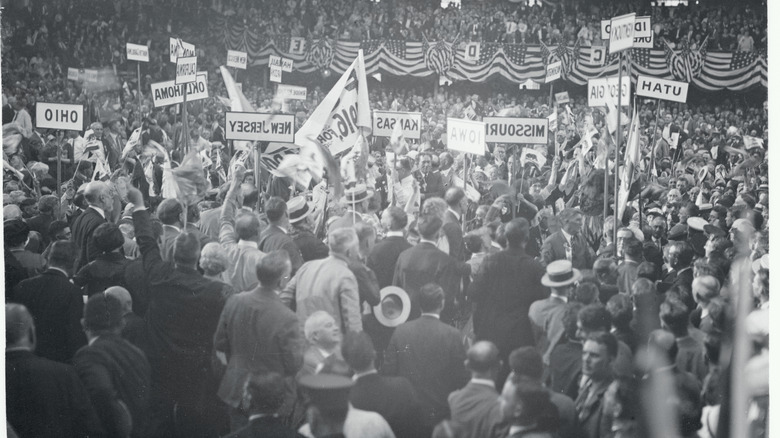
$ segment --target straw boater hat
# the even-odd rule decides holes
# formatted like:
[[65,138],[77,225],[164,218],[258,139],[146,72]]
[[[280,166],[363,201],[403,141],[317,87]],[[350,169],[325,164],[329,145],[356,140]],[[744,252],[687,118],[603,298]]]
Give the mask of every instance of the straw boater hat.
[[298,196],[291,199],[287,202],[287,207],[289,218],[290,223],[296,223],[304,219],[312,213],[312,209],[307,202],[305,198],[301,196]]
[[704,226],[708,224],[707,220],[697,216],[687,218],[687,224],[690,229],[700,231],[704,231]]
[[408,320],[411,309],[411,303],[410,298],[407,292],[399,287],[395,286],[388,286],[380,290],[380,303],[373,308],[374,315],[381,324],[387,327],[396,327]]
[[373,191],[367,188],[366,184],[358,184],[353,187],[345,190],[345,195],[342,199],[342,202],[349,204],[356,204],[366,200],[373,196]]
[[547,265],[545,273],[541,280],[542,285],[553,288],[557,288],[567,286],[575,283],[581,278],[581,274],[579,270],[572,267],[572,263],[567,260],[556,260]]

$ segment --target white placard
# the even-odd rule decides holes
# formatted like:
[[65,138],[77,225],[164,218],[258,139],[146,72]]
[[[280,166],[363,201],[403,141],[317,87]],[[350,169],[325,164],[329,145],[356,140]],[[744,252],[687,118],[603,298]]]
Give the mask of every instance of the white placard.
[[79,105],[37,102],[36,107],[36,128],[41,129],[55,129],[80,131],[84,129],[83,124],[83,106]]
[[[607,99],[617,100],[619,82],[618,77],[590,79],[588,82],[588,106],[593,107],[606,106]],[[624,75],[622,81],[621,105],[626,106],[630,105],[630,76]]]
[[570,102],[570,98],[567,91],[563,91],[565,92],[555,93],[555,99],[558,104],[563,104],[568,103]]
[[466,44],[465,49],[464,60],[468,62],[477,62],[480,56],[480,52],[481,44],[478,42],[471,42]]
[[527,118],[505,117],[483,117],[486,128],[486,141],[490,142],[520,144],[547,144],[548,140],[548,120],[545,118]]
[[301,37],[290,37],[290,44],[288,52],[291,54],[304,54],[305,50],[305,38]]
[[589,59],[590,64],[603,65],[605,61],[607,48],[603,46],[592,46],[590,54],[590,61]]
[[292,72],[293,66],[293,61],[292,59],[282,58],[282,62],[281,65],[282,71],[287,72]]
[[177,62],[175,84],[178,85],[195,82],[197,73],[197,57],[178,57]]
[[609,47],[610,53],[616,53],[633,47],[634,38],[636,13],[632,13],[621,16],[612,18],[610,26],[609,43]]
[[98,80],[98,71],[93,69],[86,69],[85,72],[85,78],[86,82],[96,83]]
[[77,81],[79,80],[79,73],[78,69],[74,68],[68,68],[67,76],[68,80],[72,80]]
[[447,118],[447,148],[453,150],[480,155],[484,155],[486,149],[485,134],[485,123],[481,122],[459,119]]
[[197,74],[196,82],[190,83],[186,85],[176,85],[174,80],[151,84],[152,94],[154,105],[156,107],[178,104],[183,102],[184,87],[187,87],[187,102],[209,98],[207,84],[207,76],[201,72]]
[[247,67],[248,57],[246,52],[232,50],[228,50],[227,57],[227,66],[242,69],[246,69]]
[[281,67],[281,59],[283,59],[279,56],[274,55],[270,55],[269,58],[268,67],[271,68],[275,66],[280,67]]
[[[651,24],[651,16],[641,16],[635,18],[635,30],[634,37],[636,42],[637,38],[643,38],[652,36],[653,32]],[[611,26],[611,20],[601,20],[601,38],[604,40],[608,40],[610,36]]]
[[548,83],[558,79],[561,77],[562,65],[562,61],[557,61],[547,65],[545,76],[545,83]]
[[553,110],[552,114],[550,114],[547,118],[547,119],[549,126],[549,131],[557,131],[557,111]]
[[290,114],[272,114],[256,113],[234,112],[226,112],[225,134],[225,138],[231,140],[267,141],[293,143],[295,131],[295,116]]
[[139,45],[130,43],[126,43],[126,49],[127,59],[130,60],[142,62],[149,62],[149,55],[148,46],[144,45]]
[[[178,48],[177,38],[169,37],[170,63],[175,63],[178,56],[177,52]],[[195,56],[195,45],[181,41],[183,52],[181,55],[187,57]]]
[[639,75],[637,79],[636,90],[636,94],[639,96],[649,97],[683,103],[686,102],[689,83],[656,78],[648,76]]
[[421,135],[421,113],[404,112],[374,111],[373,116],[372,131],[374,136],[390,137],[396,125],[400,126],[402,137],[408,138],[419,139]]
[[272,66],[270,70],[270,81],[280,83],[281,81],[282,75],[282,71],[281,67],[277,66]]
[[306,87],[290,85],[280,84],[277,87],[277,95],[279,98],[291,100],[306,100],[307,96],[307,89]]

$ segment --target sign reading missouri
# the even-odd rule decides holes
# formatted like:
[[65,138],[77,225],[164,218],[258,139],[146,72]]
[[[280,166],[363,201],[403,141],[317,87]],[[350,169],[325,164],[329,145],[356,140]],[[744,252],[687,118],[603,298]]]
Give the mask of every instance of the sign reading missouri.
[[280,142],[293,143],[294,141],[295,116],[290,114],[274,114],[239,112],[226,112],[225,135],[225,139],[236,140]]
[[380,111],[373,111],[373,136],[390,137],[397,124],[398,125],[404,138],[412,138],[419,139],[421,134],[421,113],[400,112]]
[[187,87],[187,101],[194,101],[208,98],[207,77],[204,73],[198,72],[195,82],[189,83],[185,85],[176,85],[174,80],[151,84],[152,94],[154,105],[156,107],[178,104],[183,102],[184,92],[185,87]]
[[688,83],[656,78],[648,76],[639,75],[637,79],[636,88],[636,95],[641,96],[648,97],[684,103],[687,101]]
[[526,118],[504,117],[483,117],[483,121],[486,126],[486,142],[522,144],[547,144],[549,132],[547,118]]

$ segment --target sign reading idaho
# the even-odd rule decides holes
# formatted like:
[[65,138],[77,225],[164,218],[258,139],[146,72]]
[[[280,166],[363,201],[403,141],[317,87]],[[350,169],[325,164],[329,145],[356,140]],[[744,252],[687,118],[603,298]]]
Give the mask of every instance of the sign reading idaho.
[[404,138],[410,138],[419,139],[421,134],[421,113],[398,112],[382,111],[373,111],[373,136],[390,137],[397,124],[398,125]]
[[71,130],[78,131],[83,130],[83,106],[79,105],[37,102],[36,107],[36,128],[47,129]]
[[231,140],[264,141],[294,143],[295,121],[295,116],[290,114],[270,114],[238,112],[226,112],[225,134],[225,138]]
[[480,155],[484,155],[486,147],[485,134],[485,123],[476,121],[448,118],[447,121],[447,148],[453,150]]
[[526,118],[504,117],[484,117],[483,120],[486,126],[486,141],[490,142],[520,144],[547,144],[548,140],[548,120],[545,118]]
[[[653,48],[653,31],[651,25],[651,16],[643,16],[641,17],[636,17],[634,29],[634,43],[633,47],[638,48]],[[603,40],[609,40],[611,29],[611,20],[601,20],[601,36]]]

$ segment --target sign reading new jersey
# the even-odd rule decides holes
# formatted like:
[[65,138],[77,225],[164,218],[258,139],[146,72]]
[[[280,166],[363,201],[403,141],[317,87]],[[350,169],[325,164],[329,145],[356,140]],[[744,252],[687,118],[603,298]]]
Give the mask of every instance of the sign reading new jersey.
[[187,87],[187,102],[208,98],[207,77],[203,72],[199,72],[196,77],[196,81],[185,85],[176,85],[174,80],[151,84],[152,94],[154,105],[156,107],[178,104],[183,102],[184,87]]
[[687,98],[688,87],[689,83],[656,78],[648,76],[639,75],[637,79],[636,92],[638,96],[650,97],[659,99],[685,103]]
[[179,57],[177,60],[176,75],[175,84],[178,85],[195,82],[197,73],[197,57]]
[[282,99],[299,100],[306,100],[307,96],[307,89],[306,87],[290,85],[280,84],[277,87],[277,96]]
[[612,18],[611,20],[609,38],[609,47],[610,53],[616,53],[633,47],[634,41],[635,25],[636,13],[632,13]]
[[547,83],[551,82],[555,80],[560,79],[561,75],[562,68],[562,64],[561,60],[547,65],[544,82]]
[[486,147],[485,130],[485,123],[475,121],[451,118],[447,118],[447,148],[453,150],[480,155],[484,155]]
[[396,126],[399,126],[403,137],[410,138],[419,139],[421,134],[421,113],[380,111],[373,111],[373,136],[390,137]]
[[[651,16],[643,16],[641,17],[636,17],[634,29],[634,48],[652,48],[654,34],[651,25]],[[611,28],[611,20],[601,20],[601,38],[609,41]]]
[[246,69],[248,57],[246,52],[232,50],[228,50],[227,57],[227,66],[242,69]]
[[130,60],[144,62],[149,62],[149,55],[148,46],[144,45],[139,45],[130,43],[126,43],[126,47],[127,59]]
[[172,63],[176,63],[177,56],[183,56],[188,57],[195,56],[195,45],[181,41],[181,49],[182,53],[178,53],[179,49],[179,40],[176,38],[169,37],[170,61]]
[[294,130],[295,116],[290,114],[271,114],[236,112],[226,112],[225,134],[225,138],[231,140],[264,141],[294,143]]
[[483,120],[486,126],[486,142],[522,144],[547,144],[548,140],[548,119],[544,118],[527,118],[505,117],[484,117]]
[[79,105],[37,102],[36,107],[36,128],[45,129],[52,129],[80,131],[84,129],[83,124],[83,106]]
[[[616,76],[614,77],[591,79],[588,82],[588,107],[606,106],[609,98],[617,105],[619,79]],[[630,76],[624,75],[622,79],[621,105],[626,106],[630,105]]]

